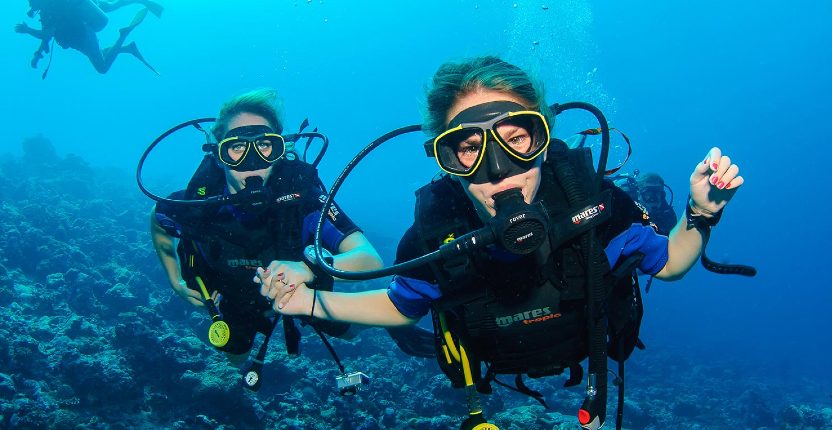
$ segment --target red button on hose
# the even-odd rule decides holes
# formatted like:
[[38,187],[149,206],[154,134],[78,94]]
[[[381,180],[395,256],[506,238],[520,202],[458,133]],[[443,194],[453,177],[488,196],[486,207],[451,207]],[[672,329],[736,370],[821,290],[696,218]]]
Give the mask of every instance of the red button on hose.
[[583,409],[579,409],[578,417],[580,424],[585,425],[589,423],[591,418],[589,412]]

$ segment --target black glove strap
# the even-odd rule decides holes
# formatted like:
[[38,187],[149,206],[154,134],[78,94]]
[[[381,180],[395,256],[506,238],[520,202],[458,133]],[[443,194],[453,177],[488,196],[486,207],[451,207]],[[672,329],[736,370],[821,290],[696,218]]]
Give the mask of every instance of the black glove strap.
[[687,224],[687,229],[694,228],[704,233],[707,232],[719,222],[722,216],[724,208],[708,217],[701,214],[697,214],[693,212],[693,202],[689,195],[685,213]]

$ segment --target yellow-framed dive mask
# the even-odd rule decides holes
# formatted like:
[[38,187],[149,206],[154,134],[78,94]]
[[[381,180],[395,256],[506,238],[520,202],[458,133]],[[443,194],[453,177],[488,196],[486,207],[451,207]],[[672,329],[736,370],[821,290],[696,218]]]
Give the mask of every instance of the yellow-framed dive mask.
[[447,173],[463,177],[474,183],[484,183],[527,171],[533,166],[536,158],[545,151],[549,144],[550,132],[546,119],[540,112],[530,110],[519,104],[507,101],[497,101],[474,106],[461,112],[451,120],[447,130],[425,144],[426,153],[435,157],[440,168]]

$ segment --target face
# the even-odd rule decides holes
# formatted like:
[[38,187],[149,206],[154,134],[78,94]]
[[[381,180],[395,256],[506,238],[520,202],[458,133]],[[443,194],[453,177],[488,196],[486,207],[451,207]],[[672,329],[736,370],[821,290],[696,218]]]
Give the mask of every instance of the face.
[[[233,194],[245,188],[245,180],[250,177],[255,176],[262,178],[264,183],[267,181],[273,166],[263,169],[243,172],[232,170],[227,165],[220,163],[225,171],[226,181],[230,191]],[[228,130],[244,126],[255,125],[262,125],[271,126],[266,119],[258,115],[245,112],[232,117],[229,121],[227,127]],[[228,150],[233,151],[236,149],[232,146],[229,146]],[[233,153],[228,154],[233,157]],[[265,147],[260,149],[266,150]]]
[[649,211],[656,212],[660,209],[665,202],[665,196],[663,187],[652,186],[650,187],[646,187],[640,191],[640,200]]
[[[538,157],[534,167],[522,173],[500,179],[496,181],[479,184],[472,183],[463,177],[456,177],[462,184],[467,194],[474,204],[481,219],[485,221],[496,214],[493,195],[502,191],[513,188],[519,188],[527,204],[531,203],[535,197],[539,187],[541,178],[540,167],[544,157]],[[497,101],[511,101],[528,107],[530,103],[513,94],[486,89],[480,89],[458,98],[448,111],[444,122],[449,123],[457,114],[468,108],[485,103]],[[512,138],[506,140],[512,145],[516,144],[520,145],[527,144],[518,131],[506,130],[506,135]],[[464,150],[459,154],[461,162],[465,157],[465,148],[460,148]]]

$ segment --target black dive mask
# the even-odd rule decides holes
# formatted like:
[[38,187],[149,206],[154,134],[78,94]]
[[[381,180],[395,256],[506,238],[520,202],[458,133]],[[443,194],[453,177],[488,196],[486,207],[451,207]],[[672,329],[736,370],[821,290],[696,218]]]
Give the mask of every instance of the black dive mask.
[[220,161],[231,169],[236,171],[245,172],[266,169],[285,154],[286,146],[284,137],[277,133],[268,126],[264,125],[249,125],[235,128],[227,132],[222,140],[217,144],[216,155]]
[[543,115],[512,101],[496,101],[473,106],[460,112],[448,123],[448,130],[424,146],[429,155],[435,156],[441,168],[448,173],[459,176],[472,183],[479,184],[499,181],[504,178],[524,173],[535,166],[536,158],[545,152],[550,137],[548,125]]

